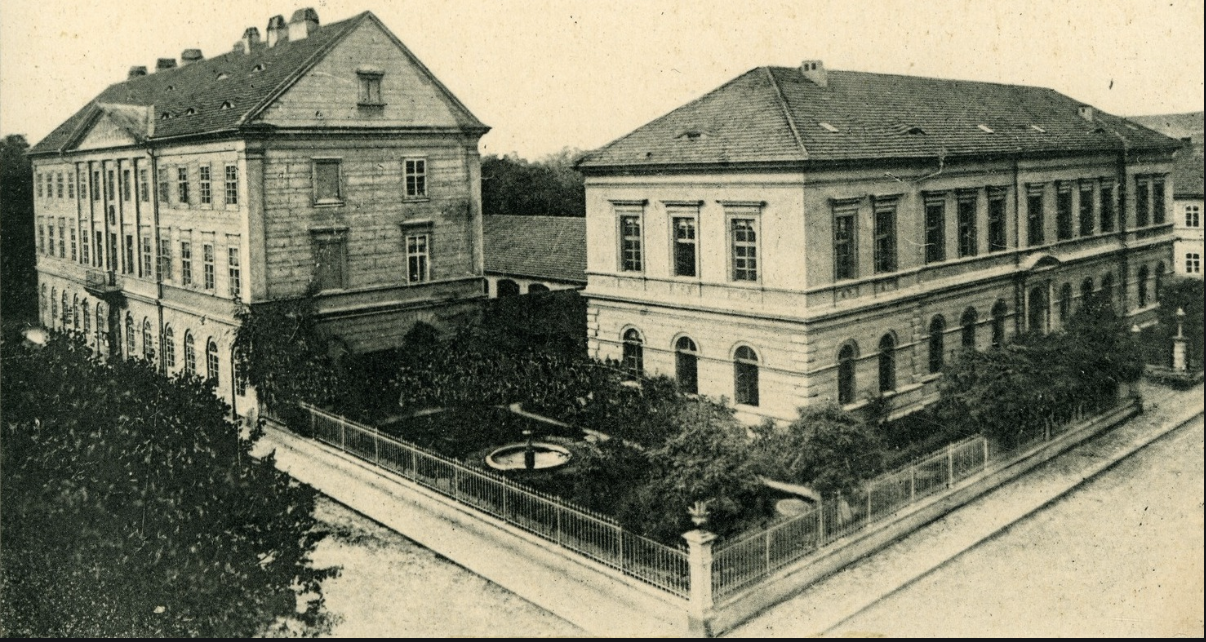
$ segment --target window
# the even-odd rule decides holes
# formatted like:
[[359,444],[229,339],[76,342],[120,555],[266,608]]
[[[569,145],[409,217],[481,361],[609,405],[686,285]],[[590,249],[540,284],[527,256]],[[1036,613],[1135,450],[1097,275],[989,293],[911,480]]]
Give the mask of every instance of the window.
[[187,241],[181,241],[181,280],[183,285],[192,285],[191,242]]
[[1150,184],[1146,178],[1136,178],[1136,193],[1135,197],[1136,205],[1136,227],[1148,226],[1149,222],[1150,204],[1149,200],[1150,190]]
[[1072,192],[1070,184],[1066,181],[1062,181],[1057,184],[1057,200],[1056,204],[1057,210],[1057,240],[1066,240],[1072,238],[1073,234],[1072,203]]
[[42,199],[43,193],[42,174],[38,171],[35,175],[35,182],[37,197]]
[[169,281],[172,279],[171,242],[169,238],[161,238],[159,242],[159,279]]
[[95,319],[96,323],[95,330],[95,343],[99,351],[102,345],[102,335],[104,324],[104,315],[102,305],[98,302],[95,309]]
[[977,252],[977,226],[976,215],[977,203],[975,194],[960,195],[957,205],[959,256],[964,257],[975,256]]
[[961,331],[961,346],[966,351],[974,351],[976,348],[976,328],[978,321],[978,313],[974,308],[970,307],[965,310],[960,319]]
[[134,324],[132,317],[128,314],[127,315],[125,323],[126,343],[126,354],[127,358],[134,358],[136,347],[136,338]]
[[80,328],[80,319],[79,296],[73,296],[72,301],[72,324],[74,329],[78,331]]
[[742,405],[753,406],[759,406],[759,370],[757,354],[749,346],[740,346],[735,350],[734,357],[735,402]]
[[66,222],[64,218],[59,218],[59,258],[66,258],[66,236],[65,232],[66,228]]
[[[80,179],[79,170],[74,170],[69,178],[67,182],[68,194],[68,198],[75,199],[76,197],[76,184]],[[82,194],[82,188],[81,190],[81,196]]]
[[107,191],[105,199],[107,201],[113,201],[118,198],[116,188],[116,171],[111,169],[107,171]]
[[135,244],[133,235],[125,235],[125,256],[124,271],[130,274],[134,273],[136,269],[135,265]]
[[642,240],[641,229],[641,217],[637,215],[624,215],[619,218],[621,243],[621,270],[638,272],[643,271]]
[[1094,229],[1096,216],[1093,199],[1094,195],[1093,185],[1089,182],[1081,183],[1079,194],[1079,214],[1080,236],[1088,236],[1094,234]]
[[189,204],[189,184],[188,171],[187,167],[177,167],[177,200],[179,204]]
[[212,179],[210,166],[206,165],[199,166],[199,200],[201,204],[212,204]]
[[92,179],[91,190],[92,198],[95,202],[101,200],[101,185],[100,170],[92,171]]
[[412,231],[406,232],[404,238],[405,242],[407,266],[407,282],[412,283],[418,283],[430,281],[430,254],[430,231],[423,231]]
[[406,159],[404,162],[405,194],[407,198],[423,198],[427,197],[426,180],[426,159]]
[[208,340],[206,350],[206,373],[207,379],[211,380],[215,386],[220,385],[220,364],[218,350],[216,342],[212,338]]
[[314,234],[315,270],[315,281],[320,291],[346,289],[346,237],[341,233],[337,231],[318,233]]
[[1154,180],[1152,184],[1152,211],[1154,224],[1159,225],[1164,224],[1166,219],[1165,184],[1165,180],[1161,177]]
[[890,334],[884,334],[879,343],[878,369],[879,373],[879,390],[882,394],[896,389],[895,362],[894,352],[896,345],[895,338]]
[[94,261],[95,265],[99,267],[103,264],[104,260],[103,255],[103,233],[96,230],[94,240],[95,246]]
[[1147,283],[1149,276],[1149,271],[1147,266],[1142,266],[1139,270],[1137,276],[1137,287],[1138,307],[1143,308],[1147,307],[1148,299],[1148,290]]
[[215,256],[214,245],[207,243],[203,245],[203,285],[205,290],[213,290],[215,287]]
[[685,336],[680,338],[675,342],[676,378],[680,392],[694,394],[698,393],[698,348],[694,341]]
[[1027,238],[1029,246],[1037,246],[1044,243],[1044,208],[1042,187],[1030,187],[1027,200]]
[[89,246],[90,247],[87,231],[81,231],[80,238],[80,259],[81,263],[88,265],[90,262]]
[[50,322],[52,327],[58,316],[57,288],[51,288],[50,301]]
[[239,200],[238,197],[238,168],[234,165],[227,165],[225,168],[225,203],[228,205],[237,205]]
[[1066,323],[1071,314],[1072,292],[1072,286],[1068,283],[1064,283],[1060,291],[1059,312],[1059,316],[1061,323]]
[[65,330],[70,321],[71,313],[68,303],[68,294],[65,290],[62,294],[61,303],[61,315],[62,313],[61,321]]
[[1031,333],[1045,333],[1047,328],[1047,317],[1048,313],[1047,298],[1045,292],[1045,288],[1040,286],[1032,288],[1029,294],[1028,301],[1028,328]]
[[48,304],[47,289],[45,284],[42,284],[41,287],[40,306],[39,310],[41,315],[45,320],[48,309]]
[[945,260],[945,203],[941,200],[928,200],[925,206],[925,228],[926,232],[925,243],[925,260],[927,264]]
[[1113,231],[1116,217],[1115,210],[1115,203],[1114,188],[1113,184],[1108,184],[1103,181],[1100,187],[1100,228],[1103,233]]
[[233,372],[235,387],[235,391],[237,395],[242,396],[246,394],[247,384],[247,380],[243,365],[238,358],[238,353],[232,348],[231,355],[231,360],[233,368]]
[[316,203],[338,203],[342,201],[340,180],[340,160],[314,160],[314,197]]
[[856,232],[857,210],[853,208],[848,207],[835,212],[833,225],[834,233],[834,277],[836,281],[858,278],[858,269]]
[[169,201],[170,182],[169,171],[167,168],[160,168],[158,171],[158,200],[162,203],[168,203]]
[[152,266],[152,244],[150,236],[143,235],[141,238],[142,277],[149,278],[153,277]]
[[1082,306],[1092,298],[1094,290],[1094,285],[1092,277],[1090,277],[1083,280],[1080,287],[1081,304]]
[[162,343],[162,348],[165,368],[171,369],[176,367],[174,341],[174,332],[170,325],[165,327]]
[[1112,306],[1113,300],[1114,274],[1108,273],[1103,276],[1101,283],[1101,294],[1106,303]]
[[239,248],[235,247],[229,247],[228,252],[229,291],[231,298],[238,299],[241,293],[241,276]]
[[91,331],[91,326],[90,307],[86,299],[81,303],[82,307],[81,315],[82,321],[82,330],[85,342],[86,342]]
[[359,95],[358,104],[364,106],[380,106],[384,105],[382,98],[381,85],[383,74],[379,72],[372,72],[358,71],[359,87]]
[[1200,212],[1200,207],[1197,205],[1185,205],[1185,227],[1201,227]]
[[71,260],[76,261],[77,259],[77,240],[76,229],[73,227],[69,229],[70,235],[70,254]]
[[933,318],[929,326],[929,336],[928,340],[929,346],[928,364],[930,373],[936,373],[940,372],[944,365],[944,357],[945,335],[946,326],[944,318],[940,315]]
[[846,405],[854,402],[856,385],[855,373],[857,353],[857,347],[853,344],[847,344],[839,350],[837,371],[838,381],[838,401],[840,405]]
[[47,229],[48,233],[48,241],[47,254],[52,257],[55,255],[55,227],[53,218],[48,219]]
[[46,197],[51,198],[55,195],[53,194],[54,182],[54,173],[46,173],[46,180],[47,181],[46,188]]
[[56,175],[56,198],[60,198],[60,199],[64,197],[64,185],[65,181],[62,172],[58,172]]
[[149,319],[144,319],[142,332],[143,346],[143,357],[150,360],[154,357],[153,341],[151,329],[151,324]]
[[186,331],[183,342],[184,356],[184,370],[187,375],[196,375],[196,357],[193,337],[190,331]]
[[694,277],[697,273],[697,242],[696,219],[692,217],[673,217],[672,221],[674,237],[674,276]]
[[149,202],[150,198],[149,189],[148,170],[144,168],[139,168],[139,197],[142,202]]
[[874,256],[876,273],[887,273],[897,271],[896,215],[895,204],[883,205],[877,205],[875,212],[875,239]]
[[1006,318],[1008,314],[1008,308],[1004,301],[998,300],[994,305],[991,311],[992,317],[992,346],[998,348],[1004,344]]
[[131,172],[128,168],[122,171],[122,201],[131,201]]
[[635,378],[640,377],[643,373],[643,341],[639,331],[632,329],[625,331],[622,337],[622,367],[630,378]]
[[732,276],[733,281],[747,281],[756,282],[758,278],[756,221],[753,219],[735,218],[730,221],[731,228]]
[[1156,302],[1159,302],[1162,296],[1164,279],[1166,268],[1165,264],[1162,261],[1157,264],[1155,271],[1153,297]]
[[1185,253],[1185,272],[1188,274],[1197,274],[1201,273],[1201,257],[1200,253]]
[[45,254],[46,251],[45,219],[42,217],[38,217],[37,225],[38,247],[39,253]]

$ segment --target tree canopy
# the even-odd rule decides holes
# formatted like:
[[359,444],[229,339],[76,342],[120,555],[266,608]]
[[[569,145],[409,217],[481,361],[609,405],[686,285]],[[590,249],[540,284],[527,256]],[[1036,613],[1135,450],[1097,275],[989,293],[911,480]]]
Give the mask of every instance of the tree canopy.
[[30,146],[23,135],[9,135],[0,140],[0,307],[6,320],[32,321],[37,319],[37,304],[35,291],[36,273],[35,238],[32,167],[27,153]]
[[490,155],[483,158],[481,165],[483,214],[488,215],[566,216],[577,217],[585,216],[585,194],[583,177],[572,165],[582,155],[581,151],[567,148],[558,153],[547,156],[534,162],[511,155],[500,156]]

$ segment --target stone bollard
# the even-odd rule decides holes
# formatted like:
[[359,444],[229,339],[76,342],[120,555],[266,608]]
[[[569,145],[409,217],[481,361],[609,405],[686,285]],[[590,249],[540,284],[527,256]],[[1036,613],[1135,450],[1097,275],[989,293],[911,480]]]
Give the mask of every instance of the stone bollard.
[[1173,339],[1173,369],[1179,372],[1183,372],[1187,370],[1186,357],[1186,339],[1183,333],[1183,322],[1185,315],[1183,308],[1178,308],[1176,313],[1178,328],[1176,336]]
[[712,583],[712,548],[717,535],[704,530],[696,529],[682,535],[688,545],[688,559],[690,583],[690,593],[687,618],[687,635],[693,637],[713,637],[712,624],[714,617]]

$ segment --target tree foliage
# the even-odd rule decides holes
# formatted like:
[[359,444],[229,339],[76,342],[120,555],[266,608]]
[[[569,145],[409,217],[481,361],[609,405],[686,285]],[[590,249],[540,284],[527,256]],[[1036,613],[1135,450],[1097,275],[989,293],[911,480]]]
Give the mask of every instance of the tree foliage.
[[37,319],[35,233],[32,166],[27,154],[29,145],[23,135],[9,135],[0,140],[0,307],[6,320],[33,321]]
[[[251,439],[241,437],[238,425],[227,419],[229,408],[213,395],[212,387],[195,377],[163,377],[148,362],[95,360],[82,343],[54,333],[45,347],[26,346],[7,336],[3,346],[3,482],[0,509],[4,526],[4,553],[0,560],[0,620],[6,635],[65,636],[248,636],[263,633],[294,617],[310,627],[321,624],[321,581],[334,571],[312,568],[308,557],[322,536],[312,516],[316,492],[289,479],[271,460],[250,457]],[[299,612],[299,596],[317,597]]]
[[807,485],[824,495],[839,491],[850,492],[882,470],[884,450],[876,431],[855,415],[830,404],[824,406],[801,408],[798,417],[784,428],[763,427],[752,449],[760,471],[771,478]]
[[583,153],[579,151],[567,148],[532,163],[515,155],[487,156],[481,161],[483,213],[487,215],[567,216],[580,217],[585,216],[585,201],[584,178],[572,165]]

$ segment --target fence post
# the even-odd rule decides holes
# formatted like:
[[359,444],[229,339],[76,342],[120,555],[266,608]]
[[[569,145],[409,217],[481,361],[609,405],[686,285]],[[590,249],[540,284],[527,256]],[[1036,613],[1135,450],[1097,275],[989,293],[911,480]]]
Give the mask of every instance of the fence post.
[[824,526],[825,504],[823,495],[818,502],[818,548],[822,546],[826,543]]
[[914,503],[916,500],[916,464],[912,464],[910,467],[910,503]]
[[380,438],[379,429],[375,426],[373,427],[374,443],[374,463],[380,467]]
[[953,464],[953,444],[948,443],[946,448],[947,452],[948,473],[947,482],[948,489],[954,485]]
[[452,497],[458,501],[462,501],[460,496],[459,487],[460,476],[459,473],[459,467],[453,467],[452,490]]
[[982,470],[987,468],[989,459],[988,446],[988,442],[987,438],[981,437],[983,458],[983,463]]
[[[559,506],[555,506],[554,508],[556,516],[556,542],[559,546],[562,545],[562,514],[565,509]],[[504,493],[504,503],[505,501],[505,491]]]
[[712,626],[714,616],[714,609],[712,575],[713,571],[712,564],[713,559],[712,548],[717,536],[707,531],[698,529],[682,534],[688,545],[688,560],[690,583],[688,610],[688,635],[699,637],[713,637]]
[[309,416],[310,422],[310,434],[312,437],[316,437],[316,416],[312,409],[308,407],[303,406],[307,412]]
[[340,427],[341,439],[341,450],[347,453],[346,440],[346,425],[341,419],[338,423]]
[[867,502],[866,523],[870,523],[872,520],[872,493],[873,487],[871,482],[867,482],[866,487],[867,498]]
[[622,574],[625,570],[625,562],[623,534],[624,532],[623,528],[616,526],[612,526],[615,528],[617,535],[617,540],[619,553],[618,558],[618,567]]

